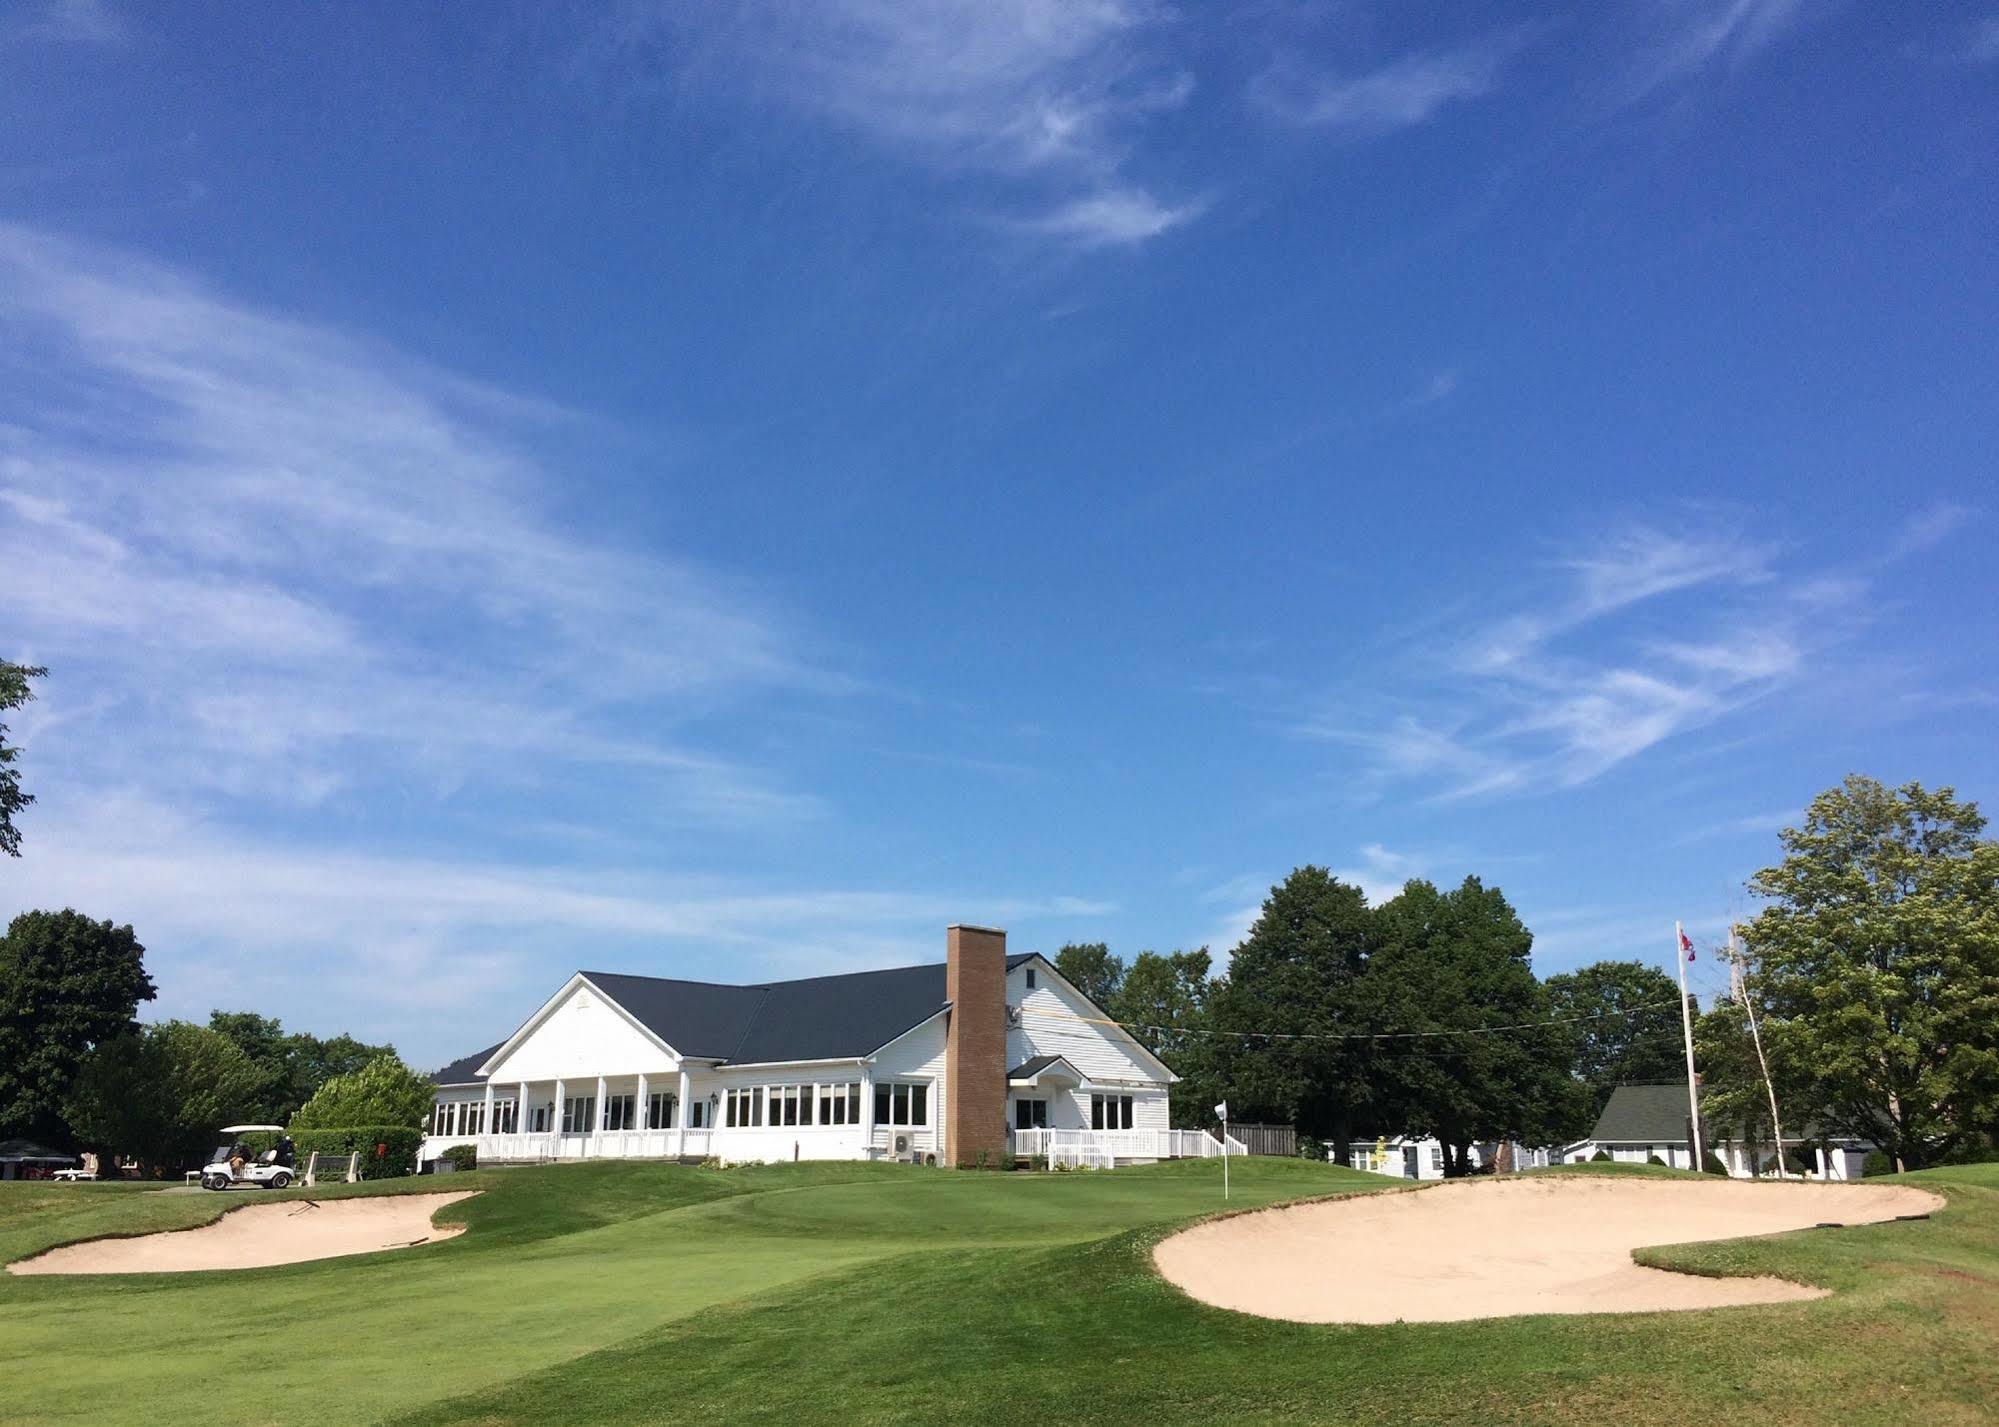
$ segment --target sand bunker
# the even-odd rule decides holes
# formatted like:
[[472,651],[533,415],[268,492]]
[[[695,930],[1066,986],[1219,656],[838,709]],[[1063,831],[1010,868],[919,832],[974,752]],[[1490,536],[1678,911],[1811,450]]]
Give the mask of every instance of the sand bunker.
[[1941,1197],[1912,1187],[1571,1177],[1469,1182],[1274,1209],[1204,1223],[1162,1241],[1153,1254],[1161,1274],[1194,1297],[1211,1304],[1270,1317],[1307,1322],[1456,1321],[1503,1316],[1691,1309],[1820,1297],[1823,1291],[1772,1277],[1709,1278],[1638,1266],[1629,1257],[1634,1248],[1761,1235],[1831,1223],[1871,1223],[1942,1208]]
[[430,1215],[444,1206],[473,1196],[474,1191],[452,1193],[268,1202],[236,1208],[208,1226],[128,1238],[99,1240],[55,1248],[36,1257],[6,1266],[13,1274],[87,1274],[177,1272],[264,1267],[411,1246],[448,1239],[464,1231],[462,1225],[432,1227]]

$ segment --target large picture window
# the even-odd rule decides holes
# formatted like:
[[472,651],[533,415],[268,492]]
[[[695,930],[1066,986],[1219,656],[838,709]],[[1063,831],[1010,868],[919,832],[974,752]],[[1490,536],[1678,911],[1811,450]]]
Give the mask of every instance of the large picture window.
[[655,1130],[673,1128],[677,1096],[670,1092],[651,1092],[648,1097],[645,1128]]
[[877,1083],[875,1090],[876,1123],[880,1125],[909,1126],[925,1126],[928,1122],[928,1084],[919,1082]]
[[595,1096],[584,1097],[566,1097],[563,1103],[561,1131],[565,1134],[586,1134],[594,1130]]
[[1133,1127],[1133,1097],[1129,1095],[1092,1094],[1091,1099],[1092,1128],[1098,1130],[1129,1129]]
[[628,1093],[607,1094],[605,1098],[603,1128],[608,1131],[627,1131],[635,1128],[635,1095]]
[[1019,1099],[1015,1101],[1017,1130],[1045,1128],[1048,1122],[1048,1102],[1044,1099]]

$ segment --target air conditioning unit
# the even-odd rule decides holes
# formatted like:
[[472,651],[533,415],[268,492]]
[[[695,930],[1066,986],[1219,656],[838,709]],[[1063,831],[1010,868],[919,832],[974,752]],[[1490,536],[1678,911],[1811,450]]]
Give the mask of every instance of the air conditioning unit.
[[913,1155],[913,1142],[911,1136],[905,1133],[892,1133],[889,1142],[890,1157],[897,1162],[911,1162]]

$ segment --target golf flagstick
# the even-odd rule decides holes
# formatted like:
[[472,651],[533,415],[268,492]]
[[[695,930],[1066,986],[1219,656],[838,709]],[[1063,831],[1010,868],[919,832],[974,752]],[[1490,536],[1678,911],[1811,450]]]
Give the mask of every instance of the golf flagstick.
[[1229,1197],[1229,1174],[1228,1159],[1229,1155],[1228,1116],[1228,1103],[1224,1101],[1214,1107],[1222,1124],[1222,1155],[1224,1162],[1224,1197],[1226,1202]]
[[1693,1153],[1693,1169],[1698,1173],[1704,1172],[1704,1149],[1699,1111],[1692,1031],[1691,1013],[1687,996],[1686,963],[1693,958],[1694,945],[1686,935],[1681,924],[1675,921],[1676,942],[1675,959],[1678,970],[1690,1112],[1690,1130]]

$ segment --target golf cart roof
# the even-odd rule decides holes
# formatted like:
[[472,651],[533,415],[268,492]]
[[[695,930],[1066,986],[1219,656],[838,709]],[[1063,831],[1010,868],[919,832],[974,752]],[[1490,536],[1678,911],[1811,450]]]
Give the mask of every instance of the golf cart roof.
[[234,1134],[244,1132],[255,1132],[262,1131],[282,1133],[286,1127],[282,1125],[270,1124],[244,1124],[221,1127],[220,1134]]

